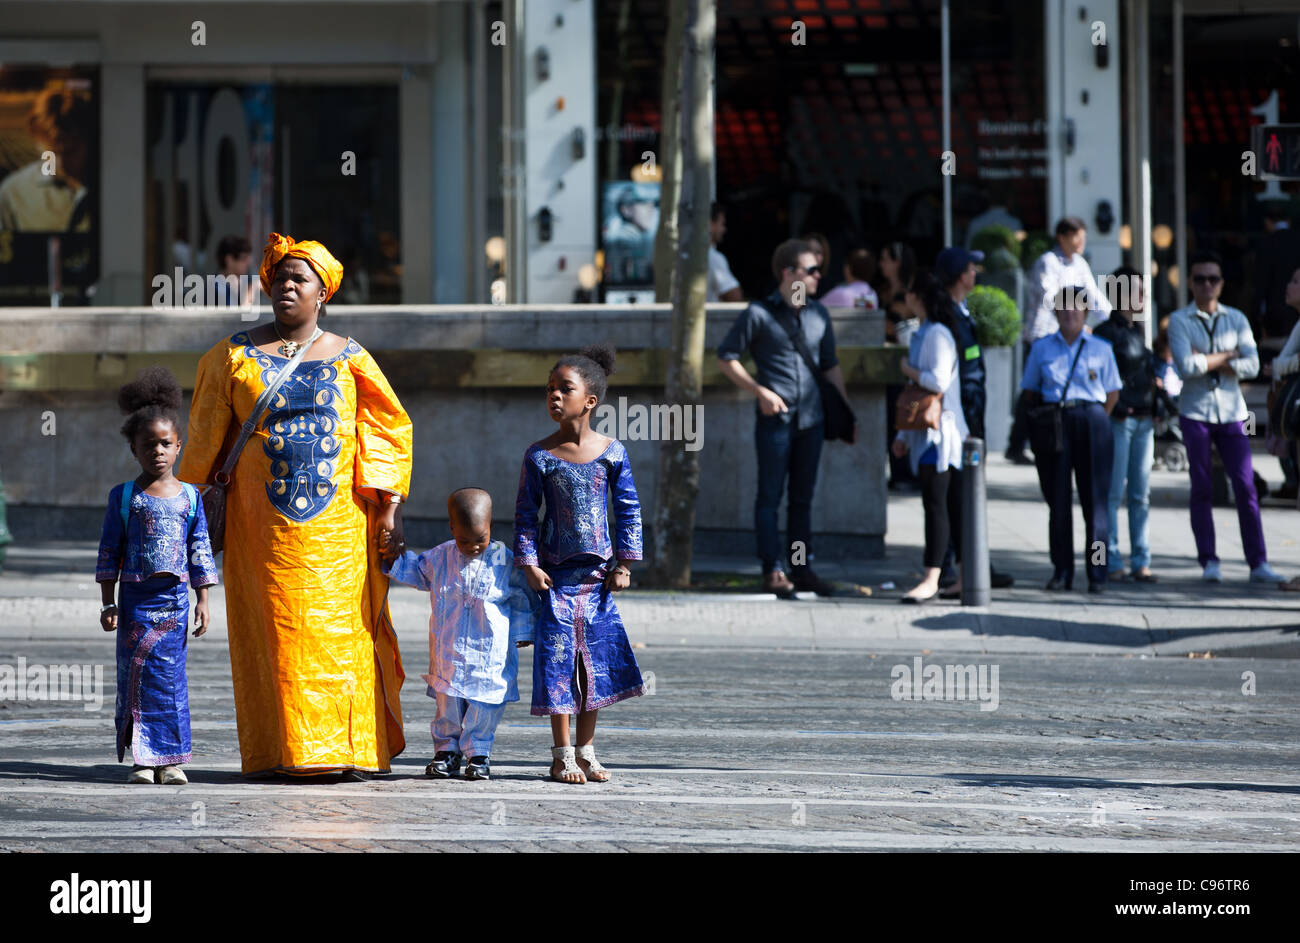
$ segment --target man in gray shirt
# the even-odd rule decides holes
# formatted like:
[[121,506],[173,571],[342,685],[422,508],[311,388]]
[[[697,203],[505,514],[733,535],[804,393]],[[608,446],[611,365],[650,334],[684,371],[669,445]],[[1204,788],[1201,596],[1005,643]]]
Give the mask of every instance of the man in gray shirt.
[[[818,382],[794,344],[793,332],[800,332],[816,360],[819,372],[847,398],[828,311],[813,299],[821,273],[812,246],[800,240],[788,240],[777,247],[772,258],[773,273],[780,281],[778,289],[765,299],[748,305],[717,350],[720,370],[738,386],[757,398],[755,439],[758,461],[758,486],[755,504],[755,528],[765,590],[787,599],[797,590],[810,590],[824,596],[832,595],[833,587],[816,576],[806,562],[811,551],[811,503],[824,436],[822,402]],[[787,528],[788,550],[782,550],[778,524],[778,510],[787,475],[789,479]],[[739,360],[748,351],[758,367],[755,379]],[[789,562],[790,578],[782,569]]]

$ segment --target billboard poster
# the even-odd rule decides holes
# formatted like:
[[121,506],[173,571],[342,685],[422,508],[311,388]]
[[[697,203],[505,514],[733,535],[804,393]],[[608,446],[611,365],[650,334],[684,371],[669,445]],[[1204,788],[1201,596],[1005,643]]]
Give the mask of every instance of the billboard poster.
[[98,69],[92,68],[0,65],[0,306],[84,305],[92,302],[99,270],[99,167],[100,159]]
[[660,183],[619,181],[604,183],[602,197],[602,243],[605,255],[604,283],[606,287],[643,287],[654,285],[653,266],[654,243],[659,221]]

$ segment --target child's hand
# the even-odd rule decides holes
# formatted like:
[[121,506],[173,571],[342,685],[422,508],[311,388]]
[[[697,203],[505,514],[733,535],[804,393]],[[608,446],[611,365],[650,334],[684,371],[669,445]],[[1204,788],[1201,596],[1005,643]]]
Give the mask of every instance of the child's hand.
[[900,458],[904,457],[908,452],[908,448],[906,442],[901,439],[895,439],[891,445],[891,451],[894,456]]
[[197,602],[195,608],[195,619],[196,627],[192,634],[197,638],[203,636],[206,632],[210,624],[210,618],[208,601],[204,599]]
[[394,536],[392,531],[381,527],[378,536],[378,543],[382,561],[392,565],[405,549],[405,544]]
[[624,565],[620,564],[607,574],[605,581],[605,586],[608,591],[616,592],[626,589],[630,586],[630,573]]
[[525,567],[525,576],[529,587],[534,591],[540,593],[548,591],[552,588],[553,584],[551,578],[540,566],[529,565]]
[[100,616],[100,623],[103,631],[108,632],[116,631],[118,618],[118,611],[116,605],[112,608],[104,612]]

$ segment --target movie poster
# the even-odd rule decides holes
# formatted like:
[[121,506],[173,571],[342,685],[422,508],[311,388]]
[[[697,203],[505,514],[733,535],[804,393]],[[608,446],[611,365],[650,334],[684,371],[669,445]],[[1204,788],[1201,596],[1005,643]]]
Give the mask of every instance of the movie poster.
[[92,304],[99,272],[99,185],[100,131],[97,68],[0,65],[0,306],[64,306]]

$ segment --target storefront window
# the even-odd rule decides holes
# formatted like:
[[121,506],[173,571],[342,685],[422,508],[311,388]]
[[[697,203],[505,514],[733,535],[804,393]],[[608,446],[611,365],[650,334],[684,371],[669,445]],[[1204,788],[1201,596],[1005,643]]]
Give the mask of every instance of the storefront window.
[[149,167],[147,273],[171,275],[177,269],[206,276],[218,270],[218,248],[224,238],[243,237],[251,245],[254,274],[267,233],[277,231],[327,244],[345,266],[344,282],[334,302],[349,304],[401,303],[397,91],[396,85],[228,84],[159,81],[150,83],[148,94]]

